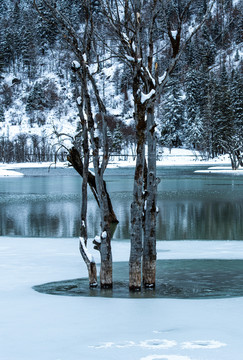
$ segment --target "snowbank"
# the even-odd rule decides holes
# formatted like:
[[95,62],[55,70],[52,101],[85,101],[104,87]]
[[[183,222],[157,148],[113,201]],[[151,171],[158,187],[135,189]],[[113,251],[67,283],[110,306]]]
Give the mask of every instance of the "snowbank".
[[[168,148],[162,148],[161,152],[158,157],[157,166],[182,166],[205,165],[230,165],[230,160],[228,155],[221,156],[217,158],[211,159],[206,159],[197,151],[187,150],[189,149],[175,148],[170,149]],[[121,155],[119,156],[112,156],[112,160],[108,166],[110,168],[135,166],[136,160],[131,156],[129,156],[128,160],[124,160],[125,156]]]
[[[186,149],[176,148],[169,149],[167,148],[162,148],[162,152],[159,156],[159,160],[157,160],[157,166],[182,166],[205,165],[230,165],[230,158],[226,155],[213,159],[205,160],[199,152]],[[69,163],[65,162],[60,162],[56,163],[50,162],[44,162],[42,163],[31,163],[5,164],[0,164],[0,173],[2,168],[7,169],[29,168],[46,167],[52,166],[55,167],[67,167]],[[134,156],[130,155],[127,157],[121,154],[122,155],[113,155],[108,165],[108,168],[129,167],[134,167],[136,163],[136,160]]]
[[24,176],[24,174],[20,172],[14,170],[12,169],[29,168],[33,168],[42,167],[44,168],[52,166],[57,167],[63,167],[67,166],[67,164],[62,162],[54,164],[55,163],[48,162],[45,162],[41,163],[23,163],[5,164],[1,164],[0,162],[0,177],[9,176],[7,177]]
[[6,176],[10,177],[8,176],[13,177],[24,176],[24,174],[22,174],[22,173],[11,170],[3,169],[0,168],[0,177],[4,177]]
[[232,170],[232,168],[230,167],[211,167],[205,170],[197,170],[193,172],[198,173],[214,174],[218,174],[222,173],[224,174],[239,175],[243,175],[243,168],[240,168],[236,170]]

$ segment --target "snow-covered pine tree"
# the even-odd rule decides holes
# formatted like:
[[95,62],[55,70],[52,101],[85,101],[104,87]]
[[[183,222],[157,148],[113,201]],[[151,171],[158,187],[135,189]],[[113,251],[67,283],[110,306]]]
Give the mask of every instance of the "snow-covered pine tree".
[[170,87],[169,85],[169,89],[163,98],[165,99],[161,107],[160,119],[161,125],[161,137],[159,141],[162,145],[170,148],[175,147],[181,146],[184,142],[184,134],[183,134],[185,118],[185,105],[182,91],[177,82],[173,83],[173,79]]
[[3,106],[1,104],[0,109],[0,122],[3,123],[5,122],[5,114]]
[[186,119],[184,128],[185,138],[185,143],[187,147],[191,147],[195,149],[200,149],[202,144],[203,137],[203,133],[202,122],[200,118],[200,89],[201,85],[200,82],[201,74],[196,70],[194,69],[187,73],[186,82],[186,97],[185,101],[186,105]]

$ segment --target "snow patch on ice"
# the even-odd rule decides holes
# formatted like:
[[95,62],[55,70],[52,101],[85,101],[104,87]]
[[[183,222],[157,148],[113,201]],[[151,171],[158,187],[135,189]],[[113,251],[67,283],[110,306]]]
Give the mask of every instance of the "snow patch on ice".
[[218,341],[212,340],[205,340],[201,341],[199,340],[197,341],[191,341],[182,343],[182,348],[185,349],[202,349],[200,348],[209,349],[214,349],[222,347],[227,345],[224,343],[222,343]]
[[116,345],[117,348],[126,348],[131,347],[136,345],[135,342],[131,341],[126,341],[122,343]]
[[4,169],[0,169],[0,177],[15,177],[24,176],[24,174],[20,172],[18,172],[11,170]]
[[218,173],[224,174],[241,175],[243,175],[243,171],[242,167],[241,169],[234,170],[229,168],[208,168],[210,169],[202,170],[198,170],[194,171],[194,173],[198,173],[215,174],[220,174]]
[[115,344],[112,342],[107,342],[103,343],[99,345],[91,346],[93,345],[89,346],[90,348],[99,349],[110,348],[114,346]]
[[159,359],[164,360],[193,360],[187,356],[170,355],[148,355],[148,356],[140,358],[140,360],[155,360]]
[[173,347],[177,345],[177,342],[173,340],[161,339],[150,339],[152,340],[147,340],[140,342],[139,346],[146,348],[155,349],[165,349]]

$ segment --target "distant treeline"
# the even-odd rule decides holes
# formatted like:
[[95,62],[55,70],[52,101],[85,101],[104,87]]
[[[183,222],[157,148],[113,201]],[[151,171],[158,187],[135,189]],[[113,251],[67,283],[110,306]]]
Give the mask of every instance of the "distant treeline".
[[66,161],[66,152],[62,150],[57,151],[56,148],[49,145],[44,137],[33,136],[30,138],[25,134],[23,135],[18,135],[14,141],[10,141],[9,139],[5,139],[4,137],[0,138],[0,162],[6,163],[19,162],[49,162],[62,161]]

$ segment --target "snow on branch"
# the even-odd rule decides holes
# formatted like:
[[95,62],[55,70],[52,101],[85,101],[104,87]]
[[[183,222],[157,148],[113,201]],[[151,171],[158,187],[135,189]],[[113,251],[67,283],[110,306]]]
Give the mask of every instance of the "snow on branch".
[[81,67],[79,62],[75,60],[72,62],[72,69],[77,71],[77,70],[81,68],[79,67]]
[[155,93],[155,89],[152,89],[148,94],[144,94],[142,91],[141,96],[141,103],[143,104],[151,98]]
[[126,60],[133,62],[135,61],[134,57],[127,55],[125,55]]
[[80,96],[76,99],[78,105],[81,105],[82,104],[82,100]]
[[159,84],[161,84],[164,80],[166,78],[167,72],[165,71],[162,76],[161,75],[158,79]]
[[85,244],[84,239],[83,237],[79,237],[80,246],[79,244],[80,251],[83,257],[85,257],[84,261],[86,262],[88,261],[90,263],[95,263],[95,261],[93,255],[90,253],[89,252]]
[[151,80],[154,86],[155,86],[155,81],[150,72],[148,68],[149,67],[146,67],[146,71],[149,76],[149,77]]
[[171,34],[174,39],[176,39],[177,34],[177,30],[173,31],[171,31]]
[[107,238],[107,232],[105,231],[103,231],[101,236],[103,240],[104,239]]

